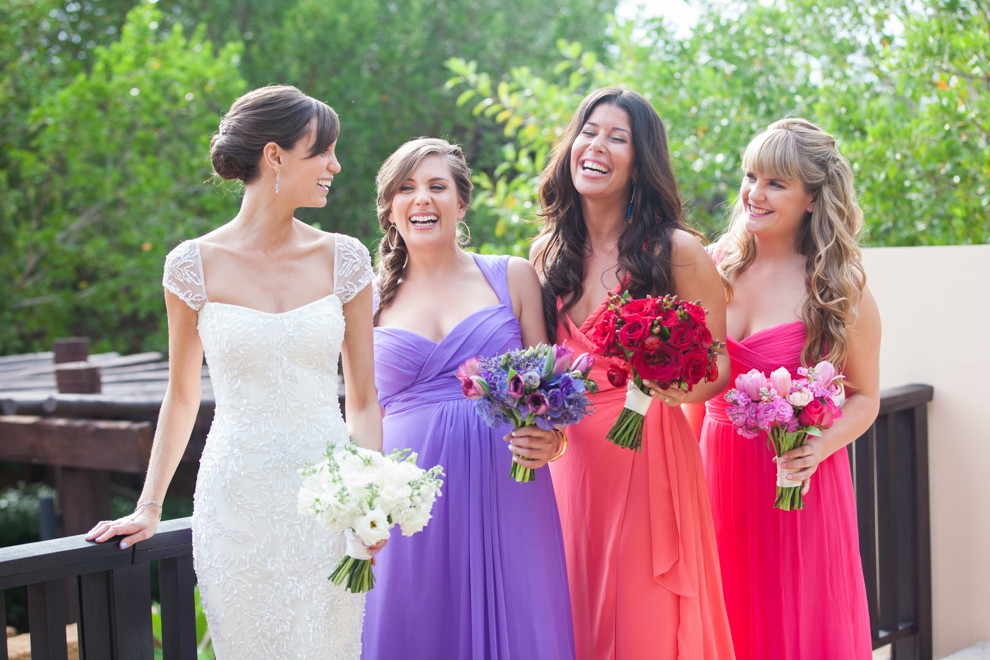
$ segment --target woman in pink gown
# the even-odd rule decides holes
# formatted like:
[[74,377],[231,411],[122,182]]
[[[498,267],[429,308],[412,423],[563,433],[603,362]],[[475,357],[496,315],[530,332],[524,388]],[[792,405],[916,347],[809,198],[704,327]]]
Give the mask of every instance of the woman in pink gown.
[[784,365],[796,377],[797,368],[827,358],[845,374],[846,397],[841,418],[819,438],[783,455],[781,467],[789,480],[802,483],[805,508],[796,512],[773,509],[777,467],[764,438],[751,440],[738,435],[726,415],[723,397],[708,400],[700,440],[718,541],[726,603],[737,659],[749,660],[869,660],[872,656],[869,614],[859,551],[855,501],[846,446],[868,428],[878,414],[879,313],[866,285],[856,238],[862,224],[862,213],[856,203],[851,170],[828,134],[803,119],[780,120],[751,142],[743,157],[744,177],[727,234],[710,249],[729,290],[727,317],[732,378],[755,368],[766,374]]
[[[678,406],[687,396],[679,390],[652,390],[655,399],[646,416],[641,454],[612,444],[605,437],[624,404],[626,388],[610,386],[607,376],[609,361],[600,357],[592,373],[601,390],[594,398],[595,412],[580,423],[566,428],[569,444],[566,455],[551,465],[563,533],[574,625],[576,656],[579,660],[727,660],[734,656],[722,594],[716,544],[698,444]],[[557,340],[580,352],[593,352],[592,329],[605,308],[607,292],[630,289],[636,297],[673,293],[686,300],[699,300],[710,311],[709,326],[715,338],[724,338],[724,288],[696,233],[685,226],[662,123],[648,101],[632,92],[607,87],[584,99],[543,175],[540,191],[545,226],[530,255],[542,279],[549,328],[557,327]],[[686,400],[699,403],[721,391],[727,382],[728,362],[724,354],[719,360],[723,376],[715,382],[699,384]]]

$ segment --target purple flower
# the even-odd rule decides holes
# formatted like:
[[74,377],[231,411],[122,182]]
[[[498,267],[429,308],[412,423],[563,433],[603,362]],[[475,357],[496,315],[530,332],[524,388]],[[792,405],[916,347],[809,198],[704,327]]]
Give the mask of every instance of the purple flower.
[[568,370],[570,366],[573,354],[573,350],[563,345],[555,345],[552,349],[554,354],[553,375],[557,376]]
[[565,403],[565,396],[559,388],[554,388],[548,392],[547,397],[549,407],[553,411],[558,411],[562,409]]
[[541,415],[545,413],[549,409],[548,398],[541,392],[534,392],[527,397],[527,407],[532,414]]
[[575,361],[571,369],[581,374],[581,378],[586,379],[595,362],[594,356],[589,353],[585,353],[578,357]]
[[525,393],[525,383],[523,377],[517,373],[508,381],[507,388],[509,396],[517,399],[523,397]]

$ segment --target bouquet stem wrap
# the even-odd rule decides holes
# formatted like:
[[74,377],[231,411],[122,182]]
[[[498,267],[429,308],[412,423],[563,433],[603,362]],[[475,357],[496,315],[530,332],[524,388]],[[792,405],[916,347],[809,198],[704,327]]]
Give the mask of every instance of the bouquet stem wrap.
[[374,587],[375,581],[371,564],[372,555],[367,548],[351,529],[345,530],[346,552],[329,578],[334,584],[339,586],[346,581],[346,589],[353,593],[364,593],[369,591]]
[[646,414],[654,399],[642,390],[642,380],[636,375],[627,382],[627,391],[625,404],[618,417],[606,436],[613,444],[640,452],[642,443],[642,431]]
[[[787,472],[778,465],[777,469],[776,496],[773,508],[789,511],[800,510],[804,508],[802,492],[802,481],[789,481],[784,478]],[[788,451],[804,445],[807,440],[809,434],[807,429],[800,429],[794,432],[788,432],[785,427],[775,426],[768,431],[768,439],[773,448],[775,454],[778,458]]]

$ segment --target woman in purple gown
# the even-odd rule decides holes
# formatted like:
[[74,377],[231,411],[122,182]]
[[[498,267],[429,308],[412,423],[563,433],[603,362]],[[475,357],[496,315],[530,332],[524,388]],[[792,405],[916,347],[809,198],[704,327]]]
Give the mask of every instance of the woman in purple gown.
[[376,570],[377,586],[368,594],[364,632],[364,659],[373,660],[455,658],[461,660],[552,660],[574,658],[570,605],[560,525],[549,470],[537,469],[535,482],[518,483],[508,476],[513,459],[535,469],[542,467],[563,448],[557,434],[531,427],[511,433],[511,427],[489,429],[463,394],[455,372],[468,358],[493,355],[547,341],[539,282],[532,266],[521,258],[470,254],[460,248],[458,227],[471,198],[470,172],[459,148],[439,139],[420,138],[406,143],[383,164],[378,176],[378,217],[385,234],[380,246],[376,285],[379,303],[375,319],[375,378],[384,415],[384,449],[409,448],[418,453],[420,466],[442,465],[446,474],[443,495],[434,505],[433,517],[424,531],[411,537],[393,536]]

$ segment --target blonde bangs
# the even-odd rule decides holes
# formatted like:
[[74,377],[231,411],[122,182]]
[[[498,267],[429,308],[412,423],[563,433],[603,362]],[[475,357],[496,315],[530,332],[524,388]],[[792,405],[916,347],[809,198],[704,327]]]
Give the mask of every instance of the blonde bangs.
[[801,163],[799,154],[793,137],[789,131],[781,129],[771,129],[755,137],[750,143],[743,154],[742,165],[744,171],[754,173],[772,179],[781,179],[801,181]]

